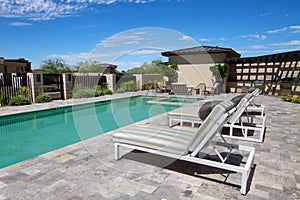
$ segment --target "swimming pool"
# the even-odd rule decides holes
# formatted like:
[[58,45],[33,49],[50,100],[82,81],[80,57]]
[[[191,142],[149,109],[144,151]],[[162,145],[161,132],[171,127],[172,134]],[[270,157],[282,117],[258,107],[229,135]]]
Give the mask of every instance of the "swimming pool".
[[180,106],[184,104],[190,104],[195,103],[199,101],[204,100],[203,98],[190,98],[178,97],[175,96],[171,97],[159,97],[149,100],[148,103],[156,104],[173,105],[178,105]]
[[203,98],[191,98],[175,97],[171,97],[166,99],[160,100],[164,102],[180,103],[194,103],[198,101],[203,100]]
[[164,113],[179,107],[175,105],[167,105],[151,104],[147,103],[150,97],[132,97],[130,98],[118,99],[67,107],[51,109],[35,112],[26,113],[0,117],[0,168],[8,166],[65,146],[96,136],[121,127]]

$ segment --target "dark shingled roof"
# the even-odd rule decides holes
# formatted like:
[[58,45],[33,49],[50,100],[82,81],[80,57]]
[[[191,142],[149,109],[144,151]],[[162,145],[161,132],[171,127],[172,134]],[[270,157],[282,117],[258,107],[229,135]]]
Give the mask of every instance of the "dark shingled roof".
[[299,61],[300,59],[300,50],[295,50],[297,51],[286,52],[274,54],[268,55],[259,56],[253,57],[235,58],[230,58],[225,61],[228,63],[248,63],[267,62],[282,62],[295,61]]
[[226,53],[231,54],[236,57],[240,57],[240,54],[235,51],[234,50],[230,48],[226,48],[215,46],[196,46],[198,47],[194,47],[182,49],[171,51],[162,52],[161,55],[165,56],[178,55],[196,54],[213,53]]

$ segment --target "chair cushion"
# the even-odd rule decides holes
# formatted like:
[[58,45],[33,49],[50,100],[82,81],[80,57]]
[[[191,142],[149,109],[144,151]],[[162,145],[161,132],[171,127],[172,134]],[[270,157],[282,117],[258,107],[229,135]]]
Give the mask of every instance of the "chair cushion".
[[205,120],[206,118],[211,112],[216,105],[224,101],[218,100],[213,100],[215,101],[210,101],[203,104],[200,108],[198,112],[198,115],[201,120]]
[[246,94],[242,94],[240,95],[239,95],[231,99],[231,100],[234,104],[234,106],[237,106],[240,101]]

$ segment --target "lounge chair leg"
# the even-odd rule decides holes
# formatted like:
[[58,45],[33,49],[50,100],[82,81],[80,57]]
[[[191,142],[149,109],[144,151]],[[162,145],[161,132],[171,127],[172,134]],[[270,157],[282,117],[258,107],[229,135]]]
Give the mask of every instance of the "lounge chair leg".
[[246,195],[247,189],[247,179],[248,173],[246,172],[242,172],[242,175],[241,188],[240,190],[241,194]]
[[119,144],[117,143],[115,143],[115,160],[119,160]]

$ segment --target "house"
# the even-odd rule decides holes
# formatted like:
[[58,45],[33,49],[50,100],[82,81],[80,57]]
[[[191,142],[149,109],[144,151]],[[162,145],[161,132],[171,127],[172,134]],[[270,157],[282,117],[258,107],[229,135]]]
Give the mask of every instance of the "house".
[[12,73],[21,74],[25,74],[29,72],[31,72],[31,62],[23,58],[15,59],[6,59],[2,57],[0,57],[0,73],[7,74]]
[[162,52],[161,55],[169,58],[169,64],[176,63],[178,67],[178,82],[182,83],[186,83],[190,87],[194,87],[201,83],[205,83],[208,87],[212,87],[215,81],[211,71],[210,72],[210,67],[214,66],[217,63],[224,63],[225,60],[229,58],[239,58],[241,55],[232,49],[230,48],[226,48],[215,46],[195,46],[197,47],[186,48],[177,50]]

